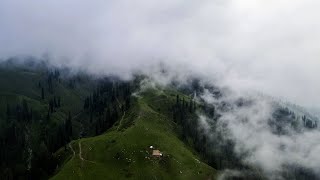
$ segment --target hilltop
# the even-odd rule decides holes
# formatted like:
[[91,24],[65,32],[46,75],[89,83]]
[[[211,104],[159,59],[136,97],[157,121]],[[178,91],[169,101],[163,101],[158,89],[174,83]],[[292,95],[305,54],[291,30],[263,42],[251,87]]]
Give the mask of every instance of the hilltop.
[[[200,157],[189,147],[177,137],[176,130],[177,126],[164,112],[167,108],[168,103],[174,103],[176,94],[152,90],[140,95],[129,110],[124,115],[117,124],[105,133],[99,136],[71,141],[67,156],[63,150],[58,151],[56,156],[62,157],[66,159],[59,172],[51,179],[89,179],[93,177],[96,179],[189,179],[214,179],[217,174],[216,170],[201,161]],[[150,145],[164,153],[162,157],[155,157],[151,156]]]
[[[0,91],[0,129],[1,135],[0,142],[2,146],[0,152],[1,158],[0,175],[1,179],[46,179],[50,178],[57,179],[91,179],[92,177],[114,179],[130,178],[137,179],[145,178],[172,179],[214,179],[218,172],[201,160],[205,158],[197,152],[193,144],[187,142],[178,118],[182,119],[182,112],[191,116],[186,105],[177,106],[176,97],[180,96],[183,101],[190,101],[191,109],[191,98],[175,89],[160,90],[152,89],[140,92],[137,96],[132,95],[139,91],[141,76],[131,81],[123,81],[114,77],[93,77],[84,73],[73,73],[67,69],[52,67],[46,64],[36,63],[32,61],[20,64],[8,61],[0,64]],[[162,152],[162,157],[156,158],[151,155],[150,145]],[[172,113],[178,116],[173,118]]]

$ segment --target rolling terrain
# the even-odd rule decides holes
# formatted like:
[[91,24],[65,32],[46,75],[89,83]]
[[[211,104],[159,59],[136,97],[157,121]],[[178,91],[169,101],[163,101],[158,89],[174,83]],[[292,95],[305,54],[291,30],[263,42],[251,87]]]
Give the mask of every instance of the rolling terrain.
[[[104,134],[95,137],[79,139],[80,140],[71,141],[68,156],[62,154],[66,153],[62,149],[55,154],[66,159],[61,169],[52,179],[89,179],[94,176],[97,179],[195,179],[216,179],[217,171],[201,161],[199,156],[189,147],[184,144],[177,136],[175,130],[177,125],[173,123],[163,110],[166,109],[165,103],[173,103],[175,100],[175,94],[172,96],[162,92],[150,91],[147,93],[141,94],[132,107],[118,123]],[[164,154],[160,158],[151,156],[150,145],[159,150]],[[155,104],[159,104],[156,110]]]
[[[303,135],[307,133],[317,133],[319,120],[298,106],[276,101],[268,97],[253,96],[245,97],[230,97],[227,92],[211,85],[204,85],[196,79],[184,86],[177,86],[174,82],[166,86],[145,86],[151,79],[143,75],[134,76],[131,80],[124,80],[111,76],[98,77],[79,72],[75,73],[68,69],[53,67],[45,63],[36,63],[27,61],[21,64],[7,61],[0,65],[0,142],[1,147],[0,152],[0,179],[155,179],[217,179],[221,175],[228,178],[251,179],[268,179],[268,174],[264,173],[263,169],[253,163],[247,163],[244,159],[250,156],[256,148],[245,150],[241,153],[237,152],[237,137],[232,137],[230,133],[241,132],[237,127],[257,122],[264,125],[262,130],[275,138],[291,138],[295,135]],[[305,166],[294,163],[284,163],[285,168],[278,174],[285,179],[317,179],[316,174]],[[153,150],[159,150],[162,156],[153,155]],[[286,145],[281,144],[278,149],[281,153]],[[262,106],[262,102],[266,102],[268,106]],[[233,174],[225,169],[235,172],[242,172]],[[265,117],[255,116],[263,113]],[[210,102],[209,95],[214,100]],[[245,138],[241,143],[247,143]]]
[[[201,156],[196,152],[191,144],[182,140],[181,126],[172,119],[172,107],[176,102],[176,95],[189,99],[189,97],[175,90],[162,91],[153,89],[142,92],[137,96],[131,96],[130,91],[134,91],[139,81],[126,83],[114,78],[98,79],[80,73],[72,75],[68,70],[49,67],[48,65],[29,62],[21,64],[8,61],[1,64],[0,69],[0,120],[0,131],[1,135],[0,142],[3,146],[0,152],[2,162],[0,170],[0,179],[90,179],[94,177],[98,179],[122,179],[126,178],[139,179],[215,179],[218,171],[203,162]],[[150,146],[160,150],[164,155],[160,158],[152,156]]]
[[[83,109],[83,102],[85,98],[92,91],[93,81],[81,81],[70,78],[61,78],[58,72],[50,68],[43,64],[37,64],[30,62],[26,64],[17,64],[9,61],[3,62],[0,66],[0,140],[1,147],[0,154],[2,163],[0,165],[0,179],[12,179],[32,177],[36,179],[48,178],[55,168],[56,161],[52,157],[51,152],[55,152],[59,148],[67,141],[75,137],[80,130],[80,120]],[[72,120],[73,132],[66,135],[64,130],[68,115]],[[88,77],[82,76],[77,78],[84,80]]]

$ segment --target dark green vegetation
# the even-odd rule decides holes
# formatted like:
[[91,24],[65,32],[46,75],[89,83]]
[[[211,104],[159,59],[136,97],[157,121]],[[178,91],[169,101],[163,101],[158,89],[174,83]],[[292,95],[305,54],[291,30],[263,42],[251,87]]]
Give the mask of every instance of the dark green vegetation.
[[[57,167],[60,162],[52,155],[62,146],[66,151],[68,142],[81,136],[92,136],[100,134],[113,125],[119,118],[124,110],[118,106],[120,100],[128,105],[122,108],[127,108],[130,101],[128,98],[130,93],[129,85],[125,82],[110,78],[106,79],[97,79],[80,73],[72,74],[66,69],[56,69],[50,68],[44,63],[40,64],[29,61],[23,64],[15,63],[8,61],[0,64],[0,146],[0,179],[47,179],[56,171]],[[101,111],[101,109],[106,109],[106,113]],[[100,94],[103,90],[104,94]]]
[[[36,64],[31,61],[26,64],[16,64],[9,61],[0,65],[0,156],[0,179],[47,179],[51,177],[55,179],[110,179],[121,179],[125,178],[138,179],[210,179],[215,178],[217,174],[216,170],[204,163],[202,157],[195,151],[193,142],[188,142],[184,134],[185,129],[182,125],[183,120],[195,116],[196,103],[189,97],[176,91],[147,90],[136,97],[130,95],[139,89],[139,78],[129,82],[110,77],[106,78],[95,78],[80,73],[72,74],[66,69],[49,68],[46,64]],[[151,157],[150,144],[164,153],[161,158]]]
[[[265,179],[261,170],[248,164],[243,164],[242,157],[234,152],[234,141],[223,136],[229,131],[221,126],[221,114],[232,109],[253,105],[249,99],[240,99],[235,102],[221,102],[217,104],[208,104],[200,98],[195,101],[193,94],[203,94],[206,89],[217,99],[223,96],[223,92],[213,86],[203,86],[196,80],[191,81],[189,85],[177,89],[174,82],[169,87],[156,89],[152,88],[140,90],[140,84],[149,78],[138,76],[130,81],[125,81],[112,77],[97,78],[81,73],[71,73],[69,69],[57,68],[50,68],[45,63],[39,64],[28,61],[24,64],[18,64],[8,61],[0,65],[0,179],[150,179],[216,179],[219,170],[232,169],[241,171],[241,179]],[[302,111],[294,111],[275,102],[273,116],[268,122],[273,133],[280,136],[289,134],[286,127],[290,127],[297,133],[317,128],[317,121]],[[316,179],[312,172],[294,165],[282,176],[288,179]],[[153,157],[150,145],[162,152],[162,157]],[[199,113],[209,119],[203,126]]]
[[[69,156],[65,161],[61,170],[53,179],[89,179],[94,176],[97,179],[195,179],[213,179],[216,175],[216,170],[202,162],[196,152],[184,144],[178,137],[177,131],[178,125],[172,121],[170,116],[167,116],[170,110],[170,105],[174,104],[176,100],[176,93],[165,92],[150,90],[138,95],[141,97],[136,98],[129,109],[125,111],[119,122],[105,133],[99,136],[73,141],[70,145]],[[154,146],[155,149],[159,149],[163,153],[163,157],[153,157],[151,154],[150,146]],[[55,156],[66,158],[64,154],[65,152],[61,149]]]

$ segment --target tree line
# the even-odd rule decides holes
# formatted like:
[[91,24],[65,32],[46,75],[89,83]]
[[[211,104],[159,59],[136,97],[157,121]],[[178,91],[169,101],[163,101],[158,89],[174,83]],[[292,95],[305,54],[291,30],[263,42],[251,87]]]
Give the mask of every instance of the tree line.
[[130,82],[115,81],[111,79],[105,79],[100,81],[98,86],[94,92],[87,97],[84,101],[84,109],[90,116],[90,122],[94,127],[95,131],[94,135],[98,135],[104,132],[108,129],[113,126],[113,125],[125,111],[129,109],[131,105],[131,100],[132,86]]

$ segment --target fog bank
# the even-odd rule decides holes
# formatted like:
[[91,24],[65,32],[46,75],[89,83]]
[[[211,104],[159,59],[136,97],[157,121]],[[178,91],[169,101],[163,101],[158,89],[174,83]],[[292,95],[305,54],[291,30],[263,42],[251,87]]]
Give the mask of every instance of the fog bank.
[[48,58],[55,64],[60,64],[83,69],[96,73],[113,73],[124,76],[129,76],[134,71],[149,71],[161,61],[181,73],[193,73],[217,80],[219,84],[229,86],[235,89],[256,90],[300,104],[310,107],[320,107],[320,79],[320,63],[319,59],[320,25],[318,18],[320,14],[318,9],[320,2],[315,0],[205,0],[200,2],[188,0],[143,0],[133,1],[125,0],[109,1],[95,0],[89,1],[79,0],[59,1],[50,0],[46,1],[34,0],[25,1],[21,0],[0,0],[0,56],[2,60],[12,56],[20,56],[29,55]]

